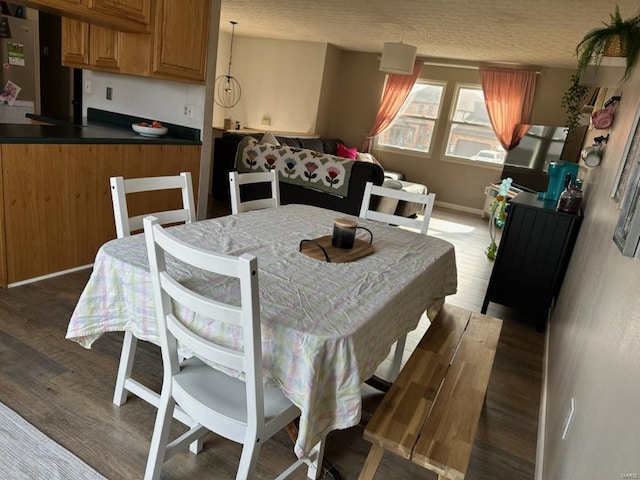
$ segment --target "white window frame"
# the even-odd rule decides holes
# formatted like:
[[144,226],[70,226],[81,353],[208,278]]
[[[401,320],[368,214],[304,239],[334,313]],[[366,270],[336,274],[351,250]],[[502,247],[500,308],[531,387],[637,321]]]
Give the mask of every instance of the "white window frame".
[[[490,124],[486,126],[480,123],[466,122],[454,120],[459,97],[461,90],[466,89],[470,89],[482,91],[481,84],[465,83],[456,83],[454,93],[453,99],[450,105],[450,110],[447,122],[446,130],[443,142],[443,149],[442,158],[447,161],[454,163],[460,163],[468,165],[480,166],[497,170],[502,170],[506,156],[506,151],[500,163],[499,163],[453,155],[449,153],[449,142],[451,131],[454,125],[467,125],[475,127],[486,128],[495,136],[495,134]],[[499,146],[499,141],[496,139],[496,142]],[[490,151],[490,148],[485,149]]]
[[419,78],[414,85],[429,85],[442,87],[442,91],[435,118],[401,113],[409,100],[410,94],[407,98],[396,117],[401,116],[420,118],[433,121],[433,131],[428,151],[418,150],[411,148],[388,145],[379,142],[383,132],[391,128],[395,120],[382,132],[376,136],[374,145],[377,150],[388,151],[401,152],[406,155],[416,156],[430,158],[433,154],[434,139],[436,138],[436,134],[441,117],[447,88],[447,82],[443,81]]

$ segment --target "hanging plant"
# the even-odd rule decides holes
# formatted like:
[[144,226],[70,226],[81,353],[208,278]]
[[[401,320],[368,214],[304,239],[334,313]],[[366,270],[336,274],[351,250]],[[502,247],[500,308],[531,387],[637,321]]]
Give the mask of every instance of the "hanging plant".
[[634,16],[627,19],[622,19],[618,6],[616,5],[615,12],[610,15],[610,23],[603,23],[603,27],[594,28],[587,33],[576,47],[576,56],[578,60],[577,72],[580,76],[590,64],[599,66],[604,56],[624,57],[626,66],[622,80],[628,79],[637,61],[640,50],[640,14]]
[[580,75],[577,71],[570,77],[571,85],[565,92],[561,101],[561,106],[566,109],[567,115],[566,126],[568,130],[567,135],[568,138],[572,137],[575,133],[580,124],[584,102],[591,87],[579,84]]
[[640,52],[640,14],[623,20],[616,4],[615,12],[610,15],[610,23],[603,23],[603,27],[594,28],[588,32],[578,44],[576,48],[577,68],[571,79],[571,85],[564,94],[561,103],[567,113],[567,121],[568,135],[574,134],[580,123],[584,101],[590,89],[588,86],[580,85],[580,78],[589,65],[599,66],[605,56],[625,57],[626,68],[622,80],[628,79],[638,59]]

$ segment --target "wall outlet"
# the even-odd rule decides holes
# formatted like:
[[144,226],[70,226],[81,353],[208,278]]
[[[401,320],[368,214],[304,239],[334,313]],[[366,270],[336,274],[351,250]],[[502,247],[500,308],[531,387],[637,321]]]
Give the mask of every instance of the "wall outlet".
[[570,408],[565,419],[565,422],[562,435],[562,440],[565,440],[568,434],[569,428],[573,418],[575,411],[575,398],[571,398]]
[[84,83],[84,93],[90,94],[92,91],[92,82],[88,80],[85,80]]
[[185,104],[184,106],[183,115],[188,118],[193,118],[194,114],[194,107],[193,105]]
[[106,99],[111,101],[112,99],[113,92],[112,87],[106,87]]

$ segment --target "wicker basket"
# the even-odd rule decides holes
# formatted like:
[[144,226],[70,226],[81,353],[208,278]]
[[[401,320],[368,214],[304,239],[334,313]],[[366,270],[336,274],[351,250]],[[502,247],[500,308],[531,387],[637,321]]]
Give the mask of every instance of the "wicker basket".
[[608,42],[603,52],[603,56],[608,57],[626,57],[626,45],[624,45],[620,37],[616,35],[611,38]]

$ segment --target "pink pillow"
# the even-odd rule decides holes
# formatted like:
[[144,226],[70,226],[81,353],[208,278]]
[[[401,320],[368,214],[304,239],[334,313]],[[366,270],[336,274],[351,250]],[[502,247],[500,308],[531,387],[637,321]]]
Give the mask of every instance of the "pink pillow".
[[342,144],[338,144],[336,155],[340,157],[341,157],[349,159],[354,159],[354,161],[357,157],[357,147],[349,148],[348,148]]

